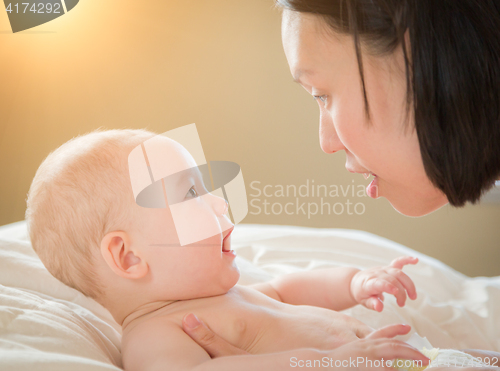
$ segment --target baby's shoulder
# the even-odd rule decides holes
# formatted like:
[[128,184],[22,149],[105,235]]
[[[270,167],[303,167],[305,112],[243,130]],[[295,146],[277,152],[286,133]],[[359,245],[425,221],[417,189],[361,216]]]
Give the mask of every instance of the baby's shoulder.
[[165,329],[169,328],[178,327],[178,326],[175,322],[170,316],[166,315],[159,314],[154,316],[146,316],[142,318],[138,318],[132,322],[122,329],[122,342],[126,338],[133,336],[135,337],[143,335],[141,334],[146,334],[151,331],[155,331],[158,329]]
[[121,352],[125,369],[136,370],[157,369],[159,363],[166,366],[162,369],[187,369],[184,367],[176,367],[176,364],[185,362],[190,359],[189,355],[198,353],[199,358],[206,356],[206,352],[201,348],[184,332],[180,326],[167,315],[157,315],[159,316],[150,317],[136,323],[129,327],[125,328],[122,337]]

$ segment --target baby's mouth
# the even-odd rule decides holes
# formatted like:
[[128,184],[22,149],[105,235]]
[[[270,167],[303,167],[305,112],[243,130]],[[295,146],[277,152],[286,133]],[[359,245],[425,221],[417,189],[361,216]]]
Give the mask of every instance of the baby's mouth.
[[228,232],[223,239],[222,244],[222,250],[223,252],[227,252],[232,251],[231,248],[231,234],[234,228],[233,226]]

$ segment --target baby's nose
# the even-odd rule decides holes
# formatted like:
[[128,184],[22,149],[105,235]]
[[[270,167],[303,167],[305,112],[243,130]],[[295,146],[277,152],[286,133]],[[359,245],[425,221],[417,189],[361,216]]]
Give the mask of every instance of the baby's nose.
[[214,210],[218,215],[222,216],[226,214],[228,210],[228,204],[226,200],[222,198],[218,197],[216,197],[216,199],[213,204]]

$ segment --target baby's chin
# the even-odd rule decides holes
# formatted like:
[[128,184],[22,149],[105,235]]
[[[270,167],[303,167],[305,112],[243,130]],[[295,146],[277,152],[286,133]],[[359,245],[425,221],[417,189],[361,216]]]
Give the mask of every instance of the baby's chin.
[[220,278],[218,283],[213,285],[212,287],[203,289],[198,292],[198,298],[205,297],[224,295],[238,283],[240,277],[240,273],[238,268],[236,264],[234,263],[231,270],[225,273],[223,277]]

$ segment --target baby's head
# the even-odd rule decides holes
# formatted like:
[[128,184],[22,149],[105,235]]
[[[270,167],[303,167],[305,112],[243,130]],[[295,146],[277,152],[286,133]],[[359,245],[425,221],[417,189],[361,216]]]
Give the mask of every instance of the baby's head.
[[[194,160],[182,146],[172,140],[145,130],[100,130],[70,140],[50,154],[37,170],[28,195],[26,217],[33,247],[50,273],[64,283],[95,299],[108,308],[117,319],[122,315],[114,310],[120,306],[122,312],[153,301],[186,299],[223,294],[237,282],[239,273],[232,254],[224,253],[230,243],[229,235],[232,226],[226,215],[226,201],[205,191],[203,182],[196,168],[181,172],[194,165]],[[177,179],[162,183],[167,203],[177,205],[174,217],[169,206],[162,208],[147,208],[139,206],[135,201],[130,178],[128,157],[132,150],[147,140],[166,150],[166,166],[172,168],[172,172],[181,174]],[[185,234],[193,226],[193,234],[202,225],[211,225],[214,232],[210,237],[181,247],[177,231],[181,228]]]

